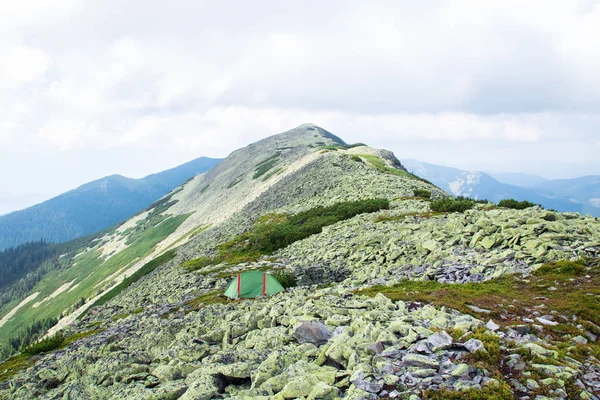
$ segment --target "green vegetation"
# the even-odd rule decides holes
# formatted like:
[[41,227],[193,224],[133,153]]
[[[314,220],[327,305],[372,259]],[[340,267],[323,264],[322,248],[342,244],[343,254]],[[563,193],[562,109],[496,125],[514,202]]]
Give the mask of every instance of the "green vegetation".
[[429,400],[485,400],[489,399],[500,400],[513,400],[514,396],[510,387],[507,383],[502,381],[498,384],[491,384],[480,389],[470,389],[458,391],[444,388],[438,391],[430,390],[425,391],[424,395],[424,399]]
[[[573,262],[565,260],[544,265],[527,278],[510,275],[479,283],[451,284],[443,284],[436,281],[406,281],[393,286],[375,286],[358,291],[357,294],[372,296],[381,293],[392,300],[414,301],[430,303],[440,307],[445,306],[476,316],[482,317],[467,306],[472,305],[491,311],[488,316],[502,325],[521,324],[523,316],[530,316],[530,310],[542,304],[562,315],[575,315],[583,321],[589,321],[596,325],[600,325],[600,267],[597,261],[578,260]],[[561,326],[545,327],[557,334],[563,334]],[[558,290],[547,290],[551,286]]]
[[512,199],[503,199],[505,200],[501,200],[498,204],[498,207],[502,207],[506,208],[522,210],[527,208],[536,206],[537,205],[533,203],[528,201],[522,201],[520,202],[516,200]]
[[[0,307],[0,314],[3,315],[15,307],[28,293],[40,292],[36,301],[42,301],[66,283],[73,282],[72,290],[66,290],[56,297],[37,308],[32,307],[33,301],[25,306],[0,328],[0,357],[6,357],[28,344],[51,326],[46,324],[39,330],[30,328],[40,321],[53,321],[67,310],[73,310],[74,305],[81,304],[81,300],[95,297],[102,289],[96,285],[118,271],[123,271],[155,250],[156,245],[173,232],[189,215],[168,216],[155,226],[148,224],[140,224],[137,231],[129,231],[137,237],[128,247],[117,253],[112,253],[109,259],[93,246],[101,245],[100,238],[107,234],[114,233],[116,226],[92,236],[75,240],[56,246],[56,255],[41,264],[37,271],[21,279],[19,285],[14,284],[5,290],[1,291],[0,298],[5,298],[9,301]],[[145,268],[129,280],[137,278],[149,268]],[[169,202],[165,197],[157,207],[161,207]],[[157,215],[154,208],[148,217],[151,219]],[[124,286],[112,292],[115,296]]]
[[37,359],[37,355],[64,348],[78,340],[98,333],[103,331],[103,329],[95,329],[76,334],[66,337],[60,334],[44,339],[39,342],[30,345],[23,349],[21,353],[10,358],[0,364],[0,382],[5,381],[18,372],[33,365]]
[[254,174],[252,179],[257,179],[263,175],[275,166],[279,160],[279,158],[281,155],[281,151],[278,151],[272,155],[264,160],[260,162],[256,165]]
[[239,176],[233,181],[229,184],[228,183],[227,189],[229,189],[233,187],[239,183],[244,179],[243,175],[242,175],[240,176]]
[[22,353],[29,355],[36,355],[42,353],[46,353],[50,351],[55,350],[61,347],[65,340],[64,336],[61,333],[56,335],[42,339],[41,341],[32,344],[25,348]]
[[200,187],[199,194],[202,194],[209,188],[210,184],[208,184],[204,185],[201,189]]
[[461,212],[461,213],[474,207],[476,202],[475,200],[463,197],[458,197],[456,198],[449,198],[439,199],[431,202],[431,207],[432,211],[437,212]]
[[291,287],[295,287],[297,284],[294,274],[292,272],[283,270],[278,270],[280,271],[276,271],[273,275],[284,288],[286,289]]
[[257,250],[262,253],[269,254],[292,243],[317,233],[321,232],[323,227],[330,225],[343,220],[349,219],[359,214],[375,212],[384,209],[389,209],[389,201],[386,199],[371,199],[357,201],[341,202],[328,207],[319,206],[292,216],[283,221],[277,223],[263,224],[259,224],[252,233],[250,243],[250,247]]
[[161,213],[165,211],[169,208],[174,204],[178,202],[178,200],[172,200],[172,197],[183,190],[183,187],[180,187],[170,193],[157,201],[153,203],[148,207],[147,206],[146,211],[154,210],[155,213]]
[[201,295],[187,302],[186,305],[193,309],[199,309],[205,306],[213,304],[222,304],[227,303],[228,299],[227,297],[223,295],[221,290],[214,290]]
[[216,259],[215,261],[214,259],[207,257],[202,256],[195,259],[186,262],[182,264],[182,267],[188,270],[189,271],[196,271],[201,269],[209,265],[212,265],[216,263]]
[[167,250],[178,247],[178,244],[185,240],[189,238],[190,239],[194,237],[212,226],[212,224],[208,224],[206,225],[200,226],[195,229],[191,230],[187,233],[179,238],[168,246]]
[[18,372],[27,368],[33,365],[36,361],[36,357],[31,357],[25,354],[19,354],[12,357],[0,364],[0,382],[3,382],[7,380]]
[[284,170],[285,169],[280,167],[273,170],[264,176],[262,180],[263,182],[266,181],[273,176],[281,173],[284,171]]
[[415,189],[414,192],[415,197],[419,197],[425,199],[430,199],[432,194],[432,192],[428,190],[420,189]]
[[331,151],[342,150],[346,150],[362,146],[367,146],[363,143],[347,144],[343,145],[339,144],[333,145],[327,145],[326,146],[324,142],[319,142],[316,144],[321,144],[320,150],[327,150]]
[[354,161],[361,163],[363,163],[363,162],[362,158],[356,155],[352,155],[351,158]]
[[[500,325],[509,326],[522,324],[523,317],[535,318],[531,313],[541,306],[577,321],[578,326],[570,323],[560,323],[554,326],[545,326],[539,334],[550,338],[550,349],[558,352],[559,358],[542,357],[524,349],[517,351],[529,365],[533,363],[561,365],[560,359],[567,356],[584,363],[591,356],[600,357],[600,345],[593,343],[575,345],[570,339],[576,335],[585,336],[585,330],[600,335],[598,327],[600,323],[600,260],[579,260],[575,261],[564,260],[545,264],[525,278],[514,275],[507,276],[480,283],[454,284],[442,284],[434,281],[424,282],[407,281],[395,286],[377,286],[361,290],[356,293],[371,296],[381,293],[393,300],[416,301],[430,303],[438,307],[445,306],[479,317],[491,318]],[[486,328],[479,328],[466,335],[460,331],[449,331],[454,340],[466,341],[472,338],[483,341],[484,348],[466,356],[463,361],[478,368],[487,370],[491,376],[499,381],[501,385],[484,387],[480,390],[425,392],[425,399],[458,399],[513,398],[502,372],[502,360],[505,355],[500,344],[500,337],[488,332]],[[570,380],[565,382],[565,388],[570,398],[579,392]],[[469,304],[488,310],[490,314],[480,314],[472,310]],[[544,377],[534,370],[527,370],[537,382]],[[558,290],[547,290],[551,285]]]
[[394,175],[408,178],[422,181],[427,183],[431,183],[413,174],[400,169],[398,169],[388,166],[384,160],[378,156],[369,154],[358,154],[358,156],[365,160],[373,167],[382,173]]
[[58,321],[58,318],[48,318],[38,321],[36,321],[30,325],[20,330],[19,333],[10,338],[0,349],[0,359],[5,358],[25,348],[29,345],[37,340],[43,332],[55,325]]
[[132,284],[144,276],[153,271],[158,267],[173,259],[176,255],[175,248],[166,252],[147,263],[130,276],[126,278],[120,283],[97,300],[93,306],[103,305],[111,299],[115,297]]
[[341,202],[328,207],[319,206],[290,216],[286,215],[270,214],[259,219],[252,230],[216,247],[217,255],[211,258],[203,256],[185,263],[181,266],[191,271],[197,271],[209,265],[215,265],[225,262],[232,264],[255,261],[262,255],[270,254],[295,242],[321,232],[323,227],[351,218],[359,214],[375,212],[384,209],[389,209],[389,201],[385,199],[370,199],[354,201]]
[[[37,270],[42,262],[56,255],[57,251],[56,247],[42,240],[37,242],[29,242],[18,246],[14,248],[10,248],[0,252],[0,289],[7,287],[29,273]],[[4,293],[0,297],[0,305],[7,303],[8,298],[4,298]]]
[[476,352],[468,355],[464,359],[464,361],[475,366],[476,367],[485,369],[495,374],[499,374],[502,355],[500,349],[500,339],[498,336],[491,333],[485,328],[478,328],[464,338],[463,340],[475,339],[479,340],[483,343],[484,347]]

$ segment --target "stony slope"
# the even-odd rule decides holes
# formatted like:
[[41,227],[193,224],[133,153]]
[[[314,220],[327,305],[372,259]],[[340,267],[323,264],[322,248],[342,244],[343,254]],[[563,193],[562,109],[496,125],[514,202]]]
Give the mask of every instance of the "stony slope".
[[[595,279],[600,248],[600,223],[596,218],[550,212],[537,208],[516,211],[480,205],[463,213],[431,213],[431,199],[448,197],[446,193],[407,173],[391,153],[362,146],[346,146],[340,139],[315,126],[307,124],[236,151],[214,169],[184,185],[156,207],[170,219],[181,218],[182,222],[150,251],[117,271],[128,275],[168,249],[175,249],[172,258],[102,305],[89,308],[101,296],[89,297],[86,304],[65,318],[61,327],[66,339],[62,347],[45,355],[16,357],[0,367],[0,398],[137,398],[141,399],[278,398],[483,398],[592,398],[600,387],[596,341],[600,330],[597,309],[600,294]],[[243,243],[244,234],[268,215],[271,220],[317,206],[334,205],[340,201],[387,198],[391,209],[356,216],[325,227],[318,233],[258,259],[245,262],[204,262],[192,272],[182,266],[214,257],[224,243]],[[270,298],[230,301],[219,296],[236,272],[255,268],[292,273],[299,285]],[[132,229],[157,217],[150,210],[89,246],[87,251],[117,257],[131,246]],[[558,301],[562,290],[588,297],[574,308],[571,300]],[[566,264],[569,268],[547,263],[562,260],[575,260],[586,256],[590,261]],[[547,296],[516,296],[511,287]],[[107,291],[120,279],[114,272],[104,286]],[[473,294],[468,303],[460,303],[463,288]],[[456,294],[445,299],[440,293],[453,290]],[[430,304],[413,301],[427,295]],[[12,369],[2,377],[2,368]]]

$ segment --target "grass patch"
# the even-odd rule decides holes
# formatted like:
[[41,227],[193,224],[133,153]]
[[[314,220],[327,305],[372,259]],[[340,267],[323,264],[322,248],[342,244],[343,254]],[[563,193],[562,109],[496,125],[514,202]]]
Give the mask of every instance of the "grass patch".
[[252,230],[216,247],[217,253],[214,257],[200,257],[182,264],[183,267],[191,271],[196,271],[210,265],[217,265],[224,262],[231,264],[256,261],[260,256],[270,254],[295,242],[321,232],[323,227],[351,218],[359,214],[375,212],[384,209],[389,209],[389,201],[385,199],[368,199],[362,200],[337,203],[328,207],[319,206],[294,215],[268,214],[259,219]]
[[219,290],[214,290],[201,295],[187,302],[186,305],[193,309],[199,309],[205,306],[213,304],[222,304],[227,303],[229,299]]
[[27,368],[31,366],[36,362],[36,358],[30,356],[25,354],[18,354],[8,359],[0,364],[0,382],[3,382],[7,380],[18,372]]
[[200,187],[199,194],[202,194],[209,188],[210,184],[208,184],[204,185],[201,189]]
[[255,168],[253,179],[256,179],[262,176],[275,166],[279,160],[279,158],[281,155],[281,151],[277,151],[277,152],[257,164]]
[[327,145],[323,142],[316,143],[321,145],[320,149],[327,150],[335,151],[340,150],[346,150],[362,146],[367,146],[363,143],[347,144],[342,145],[340,144],[331,145]]
[[498,203],[498,207],[502,207],[505,208],[522,210],[528,208],[538,205],[528,201],[520,201],[520,202],[514,199],[503,199]]
[[[523,316],[530,317],[536,308],[543,304],[551,310],[556,310],[559,314],[568,316],[575,315],[581,320],[586,320],[598,325],[600,324],[600,267],[597,262],[581,260],[576,262],[566,261],[546,264],[525,279],[515,275],[510,275],[479,283],[451,284],[443,284],[436,281],[407,281],[391,286],[375,286],[360,290],[356,293],[373,297],[380,293],[394,301],[413,301],[431,303],[438,307],[446,306],[477,317],[493,318],[499,325],[508,325],[521,324]],[[475,313],[468,305],[473,305],[490,311],[489,316]],[[557,330],[556,334],[561,335],[561,328],[558,324],[556,327],[545,327],[550,331]],[[551,286],[558,290],[547,290]],[[499,318],[502,314],[506,319]],[[587,274],[591,279],[585,278]]]
[[4,382],[20,371],[30,367],[37,361],[37,355],[64,348],[78,340],[103,331],[103,329],[96,329],[65,337],[61,333],[40,341],[27,347],[20,353],[8,359],[0,364],[0,382]]
[[388,166],[386,162],[381,158],[379,156],[367,154],[358,154],[358,156],[365,160],[373,167],[382,173],[389,174],[422,181],[431,184],[430,182],[413,174],[400,169],[398,169]]
[[281,168],[277,168],[265,175],[262,180],[263,182],[266,181],[273,176],[282,172],[283,172],[283,168],[279,167]]
[[472,389],[457,391],[451,390],[444,388],[436,391],[432,390],[428,390],[424,392],[424,399],[429,400],[483,400],[487,399],[504,400],[512,400],[515,398],[510,387],[507,383],[503,381],[497,384],[491,384],[480,389]]

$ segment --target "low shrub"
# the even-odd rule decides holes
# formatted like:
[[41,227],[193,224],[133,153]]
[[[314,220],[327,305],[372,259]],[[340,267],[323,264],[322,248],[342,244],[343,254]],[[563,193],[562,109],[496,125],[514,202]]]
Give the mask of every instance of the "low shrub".
[[186,262],[182,264],[182,267],[190,271],[195,271],[203,268],[209,265],[213,265],[214,261],[213,258],[211,258],[202,256],[195,259]]
[[281,153],[282,152],[278,151],[271,156],[260,162],[256,165],[253,177],[253,179],[257,179],[263,175],[271,169],[278,163]]
[[285,289],[292,287],[295,287],[297,284],[295,277],[292,273],[288,271],[280,270],[281,271],[276,271],[273,275]]
[[430,199],[432,194],[432,192],[428,190],[420,189],[415,189],[414,192],[415,197],[420,197],[426,199]]
[[555,262],[545,264],[539,268],[535,272],[534,270],[534,275],[538,276],[545,275],[578,276],[584,274],[587,264],[584,259],[580,259],[575,261],[562,260]]
[[53,350],[60,348],[63,344],[65,340],[64,336],[61,334],[55,334],[57,335],[43,339],[36,343],[31,344],[24,349],[22,353],[29,355],[36,355],[42,353],[46,353]]
[[265,254],[269,254],[281,248],[283,248],[297,241],[321,232],[323,227],[330,225],[343,220],[349,219],[359,214],[375,212],[384,209],[389,209],[389,201],[386,199],[369,199],[367,200],[341,202],[328,207],[319,206],[303,212],[296,214],[281,222],[272,224],[265,224],[257,226],[253,233],[250,242],[250,246]]
[[471,389],[456,391],[444,388],[437,390],[427,390],[424,394],[424,399],[431,400],[482,400],[486,399],[507,400],[512,400],[515,398],[509,385],[505,382],[501,382],[496,384],[491,384],[480,389]]
[[522,210],[531,207],[535,206],[537,205],[533,203],[528,201],[520,201],[520,202],[514,199],[503,199],[505,200],[501,200],[498,204],[499,207]]
[[456,198],[449,198],[439,199],[431,202],[431,207],[432,211],[437,212],[463,212],[470,209],[474,206],[476,202],[475,200],[463,197],[458,197]]

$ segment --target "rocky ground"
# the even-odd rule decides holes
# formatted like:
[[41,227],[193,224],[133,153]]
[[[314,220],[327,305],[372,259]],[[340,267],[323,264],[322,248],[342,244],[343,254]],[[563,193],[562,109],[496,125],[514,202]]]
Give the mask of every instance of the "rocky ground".
[[[314,126],[301,126],[300,147],[292,148],[276,136],[265,141],[285,173],[253,177],[265,158],[265,147],[251,145],[234,153],[214,171],[194,180],[175,196],[180,201],[172,207],[182,214],[195,210],[180,236],[171,238],[167,245],[180,244],[173,259],[139,280],[105,305],[95,307],[64,330],[66,344],[55,350],[0,365],[0,399],[208,399],[212,398],[399,399],[600,399],[600,263],[600,221],[592,217],[544,210],[536,206],[523,210],[499,209],[488,203],[462,213],[432,213],[431,201],[448,195],[400,169],[389,171],[397,160],[390,154],[363,146],[328,149],[316,144],[328,136],[317,137]],[[192,259],[214,256],[215,248],[247,231],[265,214],[295,213],[316,206],[377,197],[390,199],[391,209],[359,216],[324,227],[323,231],[250,263],[207,265],[190,272],[181,266]],[[232,276],[246,269],[287,272],[298,284],[272,297],[232,301],[221,295]],[[431,196],[417,196],[427,190]]]
[[[454,398],[448,392],[471,398],[515,398],[524,399],[567,398],[595,399],[600,393],[600,366],[595,353],[598,330],[586,322],[557,314],[547,308],[534,309],[518,321],[492,320],[488,310],[473,305],[470,314],[435,304],[403,300],[391,300],[385,290],[378,294],[358,292],[383,284],[388,286],[412,280],[446,282],[491,281],[510,272],[525,277],[545,262],[585,256],[592,258],[599,256],[598,230],[600,222],[593,218],[548,212],[537,208],[522,210],[473,210],[462,213],[420,216],[427,211],[427,202],[420,200],[398,200],[390,211],[362,215],[326,228],[322,232],[252,264],[209,266],[215,273],[189,272],[177,267],[164,267],[146,278],[104,307],[94,310],[70,329],[70,333],[95,332],[65,348],[40,357],[32,367],[0,385],[0,396],[7,398],[158,398],[202,399],[217,398]],[[218,296],[229,281],[218,274],[256,267],[284,268],[297,272],[302,285],[266,299],[230,301]],[[549,328],[565,323],[562,318],[581,330],[581,334],[570,333],[557,338]]]

